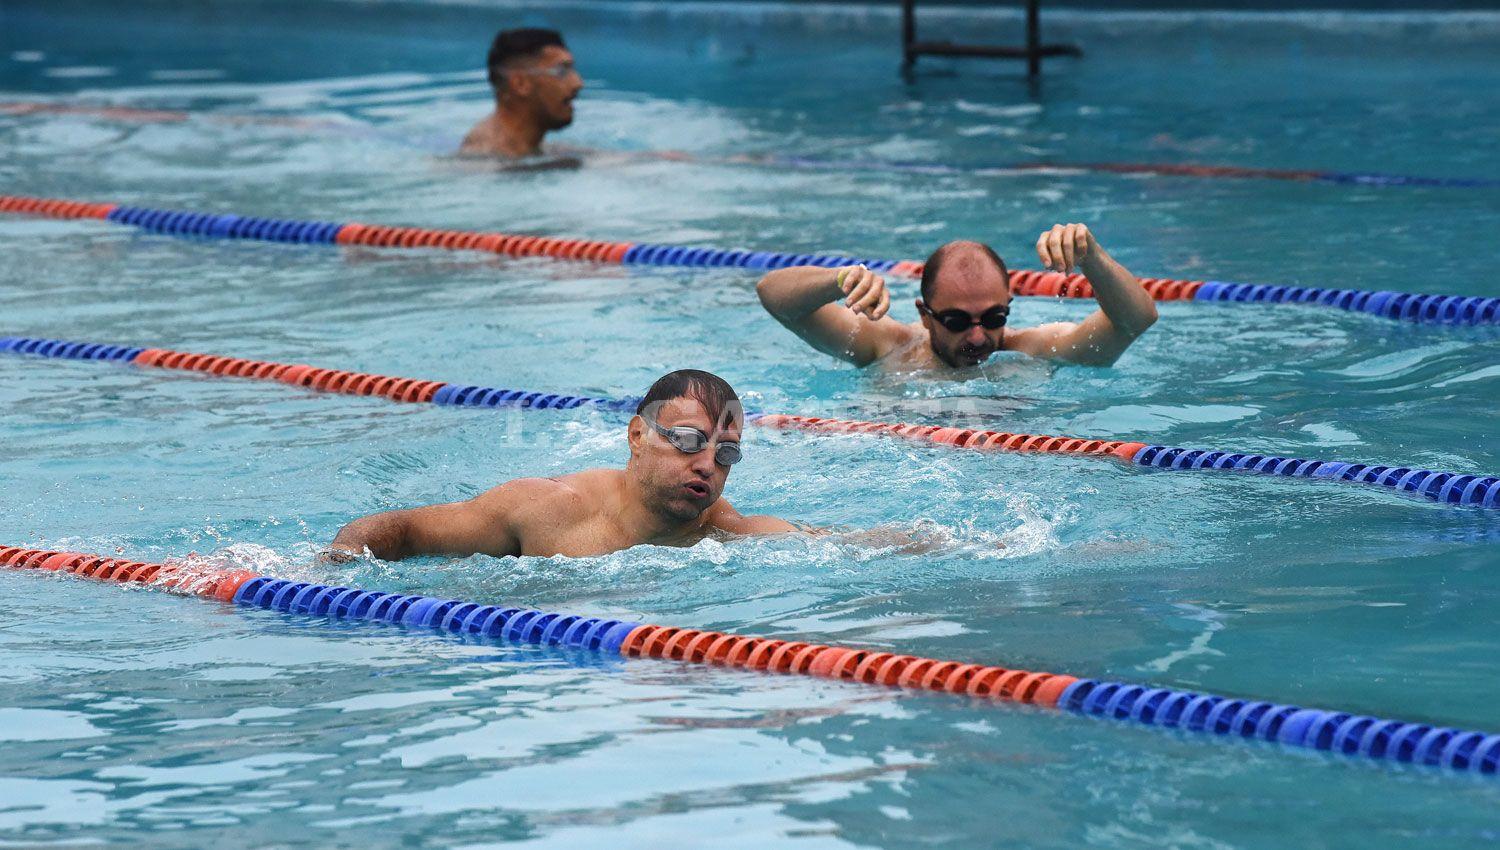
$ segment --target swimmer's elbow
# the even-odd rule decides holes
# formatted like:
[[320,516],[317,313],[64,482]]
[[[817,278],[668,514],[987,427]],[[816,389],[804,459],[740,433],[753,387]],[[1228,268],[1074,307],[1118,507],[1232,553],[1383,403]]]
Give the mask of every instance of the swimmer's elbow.
[[1124,342],[1109,358],[1109,362],[1102,365],[1111,365],[1123,353],[1124,348],[1146,333],[1156,322],[1160,316],[1154,300],[1147,303],[1137,316],[1132,317],[1132,325],[1128,328],[1123,330]]
[[1132,305],[1132,309],[1122,315],[1114,316],[1105,315],[1111,333],[1121,338],[1128,344],[1145,333],[1159,319],[1159,312],[1155,300],[1148,297],[1144,302]]
[[787,297],[783,287],[778,279],[779,271],[772,271],[760,279],[756,286],[756,292],[760,302],[765,310],[779,320],[784,320],[786,313]]
[[782,281],[774,280],[774,272],[761,280],[757,287],[757,295],[764,310],[781,325],[801,336],[805,335],[811,313],[799,309],[795,295],[789,291]]
[[775,271],[762,277],[756,284],[756,293],[761,303],[768,311],[772,311],[774,296],[773,292],[774,286],[772,279]]
[[1147,303],[1142,311],[1139,328],[1136,334],[1138,336],[1143,333],[1156,323],[1159,317],[1159,310],[1154,299]]

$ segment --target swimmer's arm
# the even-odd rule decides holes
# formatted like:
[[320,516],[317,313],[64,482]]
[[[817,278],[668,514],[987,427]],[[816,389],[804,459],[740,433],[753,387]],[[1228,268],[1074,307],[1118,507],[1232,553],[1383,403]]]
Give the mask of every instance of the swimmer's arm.
[[886,549],[903,554],[928,554],[953,550],[954,541],[949,536],[891,525],[883,525],[862,529],[828,532],[829,536],[840,542],[871,549]]
[[796,532],[810,532],[816,530],[799,526],[776,517],[767,515],[742,515],[726,501],[721,499],[713,506],[708,517],[708,523],[717,530],[736,535],[763,535]]
[[[709,521],[714,527],[726,533],[745,536],[796,533],[816,537],[823,537],[865,548],[886,549],[905,554],[925,554],[952,550],[954,541],[944,535],[929,533],[892,526],[879,526],[865,529],[843,530],[796,524],[771,516],[744,516],[722,499],[713,507]],[[997,543],[996,548],[1004,548],[1004,543]]]
[[1040,236],[1036,247],[1043,264],[1054,271],[1069,273],[1076,266],[1092,284],[1100,308],[1078,324],[1060,323],[1033,329],[1016,340],[1018,348],[1036,356],[1049,357],[1082,365],[1105,366],[1113,364],[1126,349],[1156,321],[1158,314],[1155,302],[1133,275],[1106,252],[1084,224],[1057,225]]
[[757,292],[764,307],[774,318],[817,350],[862,366],[875,362],[906,342],[911,329],[888,316],[889,296],[882,276],[858,266],[836,269],[805,266],[771,271],[757,284]]
[[352,521],[339,532],[325,556],[340,561],[339,552],[358,556],[366,551],[378,559],[390,561],[425,555],[447,555],[463,557],[479,553],[495,556],[519,555],[522,551],[520,530],[531,507],[539,500],[549,500],[544,479],[519,479],[496,487],[471,500],[375,514]]

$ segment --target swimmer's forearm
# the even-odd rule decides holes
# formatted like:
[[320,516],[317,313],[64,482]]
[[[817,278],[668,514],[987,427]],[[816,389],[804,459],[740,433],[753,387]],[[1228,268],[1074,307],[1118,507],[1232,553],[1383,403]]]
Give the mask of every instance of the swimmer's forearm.
[[921,534],[905,529],[893,526],[878,526],[871,528],[836,532],[831,535],[844,542],[865,548],[890,549],[903,554],[927,554],[951,549],[952,540],[942,539],[929,534]]
[[836,276],[839,270],[812,266],[801,266],[772,271],[763,277],[757,286],[757,293],[766,310],[783,323],[801,321],[824,306],[845,296]]
[[367,516],[353,521],[342,528],[330,545],[330,549],[361,555],[367,551],[377,559],[391,561],[400,560],[417,553],[409,551],[406,518],[400,510]]
[[1100,246],[1082,261],[1080,269],[1093,286],[1097,302],[1116,332],[1132,339],[1145,332],[1156,320],[1158,315],[1155,301],[1134,276]]

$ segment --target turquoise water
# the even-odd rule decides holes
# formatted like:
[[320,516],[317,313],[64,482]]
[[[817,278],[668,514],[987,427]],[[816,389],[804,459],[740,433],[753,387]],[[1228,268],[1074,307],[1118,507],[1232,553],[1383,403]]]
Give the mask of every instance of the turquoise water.
[[[1136,273],[1493,296],[1500,192],[1073,174],[973,178],[793,172],[708,164],[613,161],[575,172],[508,174],[439,157],[487,107],[478,61],[494,28],[523,21],[564,27],[590,83],[564,141],[601,148],[979,163],[1022,160],[1154,161],[1500,178],[1499,17],[1064,14],[1049,18],[1049,36],[1082,42],[1088,58],[1054,63],[1036,92],[1009,66],[928,62],[910,83],[896,76],[896,20],[889,10],[765,7],[532,6],[8,3],[0,14],[0,96],[202,112],[183,124],[142,124],[69,115],[0,116],[3,192],[299,217],[919,258],[948,237],[986,237],[1019,266],[1039,229],[1081,219]],[[601,558],[431,561],[328,567],[310,557],[345,521],[368,511],[468,496],[504,479],[622,462],[621,419],[562,412],[479,412],[294,392],[280,386],[71,362],[0,358],[0,543],[241,566],[285,576],[910,652],[1497,730],[1496,518],[1354,486],[1219,475],[1157,474],[1084,459],[964,453],[871,439],[754,433],[726,493],[738,507],[846,529],[885,526],[937,539],[939,550],[917,556],[824,539],[637,549]],[[13,846],[288,847],[547,845],[1198,847],[1484,846],[1500,835],[1496,783],[936,696],[459,641],[385,628],[305,620],[35,574],[0,574],[0,842]],[[104,224],[0,218],[0,333],[164,346],[489,385],[629,396],[671,367],[712,368],[762,409],[1065,434],[1495,473],[1499,341],[1491,334],[1286,306],[1166,304],[1157,327],[1108,371],[999,359],[979,379],[953,384],[862,374],[804,349],[758,309],[750,275],[728,270],[628,269],[454,255],[171,240]],[[1015,18],[971,12],[923,28],[996,41],[1015,37]],[[1015,313],[1025,323],[1080,317],[1088,306],[1027,299]],[[320,119],[337,131],[213,120],[246,114]]]

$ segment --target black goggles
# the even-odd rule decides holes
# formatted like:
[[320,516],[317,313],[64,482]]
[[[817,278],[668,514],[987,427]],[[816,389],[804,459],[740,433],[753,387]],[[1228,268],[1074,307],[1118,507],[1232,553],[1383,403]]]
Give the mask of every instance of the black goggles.
[[[664,428],[652,419],[643,415],[642,419],[654,430],[663,437],[677,449],[687,454],[695,454],[707,448],[711,441],[705,433],[695,428],[684,426]],[[714,454],[714,459],[717,464],[728,467],[734,465],[742,459],[742,451],[739,442],[718,442]]]
[[951,333],[963,333],[976,324],[988,330],[996,330],[1005,326],[1008,319],[1009,307],[1005,305],[998,305],[986,311],[977,318],[964,310],[953,309],[935,313],[925,305],[920,309]]

